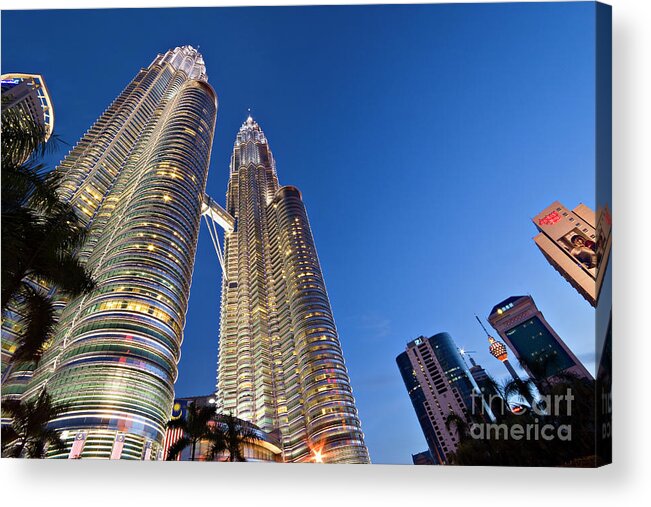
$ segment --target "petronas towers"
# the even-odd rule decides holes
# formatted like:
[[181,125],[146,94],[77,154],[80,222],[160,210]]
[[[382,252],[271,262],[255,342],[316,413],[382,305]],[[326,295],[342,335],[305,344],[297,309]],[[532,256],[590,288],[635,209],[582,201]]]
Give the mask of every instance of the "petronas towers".
[[256,424],[265,431],[280,431],[285,461],[322,461],[337,463],[367,463],[369,459],[348,376],[305,207],[297,187],[279,185],[274,159],[264,134],[259,125],[249,115],[237,135],[231,160],[226,209],[235,219],[236,227],[225,239],[217,394],[221,409]]
[[34,371],[15,369],[3,384],[3,396],[35,398],[45,387],[56,403],[66,405],[64,412],[49,424],[60,433],[66,449],[49,451],[49,457],[155,459],[159,456],[173,397],[201,216],[201,199],[205,189],[217,110],[216,94],[207,82],[202,56],[186,45],[160,55],[146,68],[141,70],[75,146],[57,169],[64,174],[60,192],[62,199],[73,204],[89,235],[78,256],[98,283],[94,291],[66,303],[53,340]]
[[[36,368],[15,368],[3,375],[2,398],[30,399],[46,388],[55,401],[66,405],[66,410],[49,425],[62,436],[67,448],[49,452],[49,457],[161,459],[166,424],[170,416],[202,214],[218,214],[225,224],[222,291],[217,392],[218,408],[279,436],[284,461],[320,461],[338,463],[369,463],[369,459],[305,207],[298,188],[279,185],[274,159],[261,127],[249,116],[237,135],[231,161],[225,211],[204,195],[217,113],[217,98],[207,79],[203,57],[191,46],[181,46],[157,56],[147,68],[141,70],[56,168],[63,173],[62,198],[74,205],[88,231],[88,240],[78,255],[98,284],[91,293],[61,304],[63,308],[53,341]],[[11,338],[13,319],[4,319],[3,342]]]

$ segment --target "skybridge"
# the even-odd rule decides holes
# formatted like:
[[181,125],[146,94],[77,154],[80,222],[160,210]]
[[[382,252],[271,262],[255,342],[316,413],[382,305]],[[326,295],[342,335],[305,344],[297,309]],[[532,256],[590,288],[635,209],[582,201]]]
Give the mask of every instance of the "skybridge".
[[205,220],[215,250],[222,270],[223,275],[227,280],[227,273],[224,262],[224,254],[218,236],[218,226],[228,235],[234,231],[235,223],[235,219],[222,207],[208,195],[204,193],[201,210],[201,213]]

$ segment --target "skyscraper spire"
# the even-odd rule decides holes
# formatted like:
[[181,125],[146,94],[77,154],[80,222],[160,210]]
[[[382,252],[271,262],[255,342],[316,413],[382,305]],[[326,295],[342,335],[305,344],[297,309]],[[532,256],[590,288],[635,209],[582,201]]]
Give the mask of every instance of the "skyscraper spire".
[[485,327],[483,323],[475,313],[475,317],[478,322],[488,337],[490,337],[490,335],[486,328]]
[[46,387],[55,402],[67,407],[50,425],[60,431],[66,445],[65,451],[51,449],[49,457],[152,459],[158,457],[172,405],[200,221],[217,108],[216,94],[207,82],[203,57],[191,46],[181,46],[157,56],[147,69],[142,69],[89,130],[56,169],[62,172],[61,197],[75,208],[88,231],[87,240],[79,254],[80,261],[90,270],[98,286],[90,293],[70,301],[64,309],[53,340],[27,385],[20,385],[24,398],[35,397]]
[[220,409],[255,424],[265,431],[280,433],[284,460],[297,462],[368,463],[369,459],[324,281],[307,215],[300,192],[295,186],[279,186],[273,156],[264,133],[250,113],[240,128],[234,144],[227,195],[227,210],[236,220],[236,229],[225,237],[225,275],[223,279],[217,391]]

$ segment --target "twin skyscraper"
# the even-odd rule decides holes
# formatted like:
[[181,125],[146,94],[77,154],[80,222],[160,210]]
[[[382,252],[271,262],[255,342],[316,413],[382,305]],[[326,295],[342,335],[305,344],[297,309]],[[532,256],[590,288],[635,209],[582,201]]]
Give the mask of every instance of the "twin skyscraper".
[[232,155],[225,210],[204,195],[217,113],[217,95],[208,83],[203,57],[191,46],[182,46],[158,56],[130,82],[56,169],[63,174],[61,197],[75,206],[89,233],[79,256],[98,283],[92,292],[63,304],[56,335],[36,368],[24,366],[7,371],[2,398],[31,399],[44,389],[67,409],[49,425],[62,435],[67,449],[50,451],[49,457],[68,458],[76,447],[83,458],[161,459],[166,425],[170,417],[202,213],[216,209],[230,226],[225,228],[218,373],[216,395],[218,410],[257,425],[261,430],[278,435],[284,462],[314,461],[315,452],[326,463],[369,463],[369,458],[301,192],[293,186],[280,186],[272,153],[261,127],[249,116],[239,130]]

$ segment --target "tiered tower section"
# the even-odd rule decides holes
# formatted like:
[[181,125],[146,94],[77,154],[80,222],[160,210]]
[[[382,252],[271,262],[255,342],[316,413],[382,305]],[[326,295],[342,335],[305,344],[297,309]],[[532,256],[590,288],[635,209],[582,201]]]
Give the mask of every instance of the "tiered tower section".
[[265,136],[257,123],[249,115],[237,135],[231,160],[230,177],[227,195],[227,210],[235,219],[235,231],[225,234],[225,270],[223,279],[218,378],[218,396],[221,409],[257,425],[266,432],[280,432],[285,462],[320,461],[338,463],[368,463],[369,459],[342,352],[305,207],[298,189],[291,186],[279,187],[274,160]]
[[45,387],[56,402],[65,403],[69,409],[50,424],[62,433],[68,447],[63,452],[51,451],[49,457],[156,459],[159,455],[172,404],[186,313],[217,110],[217,97],[207,81],[203,59],[193,47],[183,45],[156,57],[149,67],[143,68],[82,138],[56,170],[64,172],[61,196],[74,205],[88,230],[88,240],[79,255],[98,283],[94,291],[70,302],[63,311],[56,336],[28,382],[18,389],[23,398],[35,396]]

